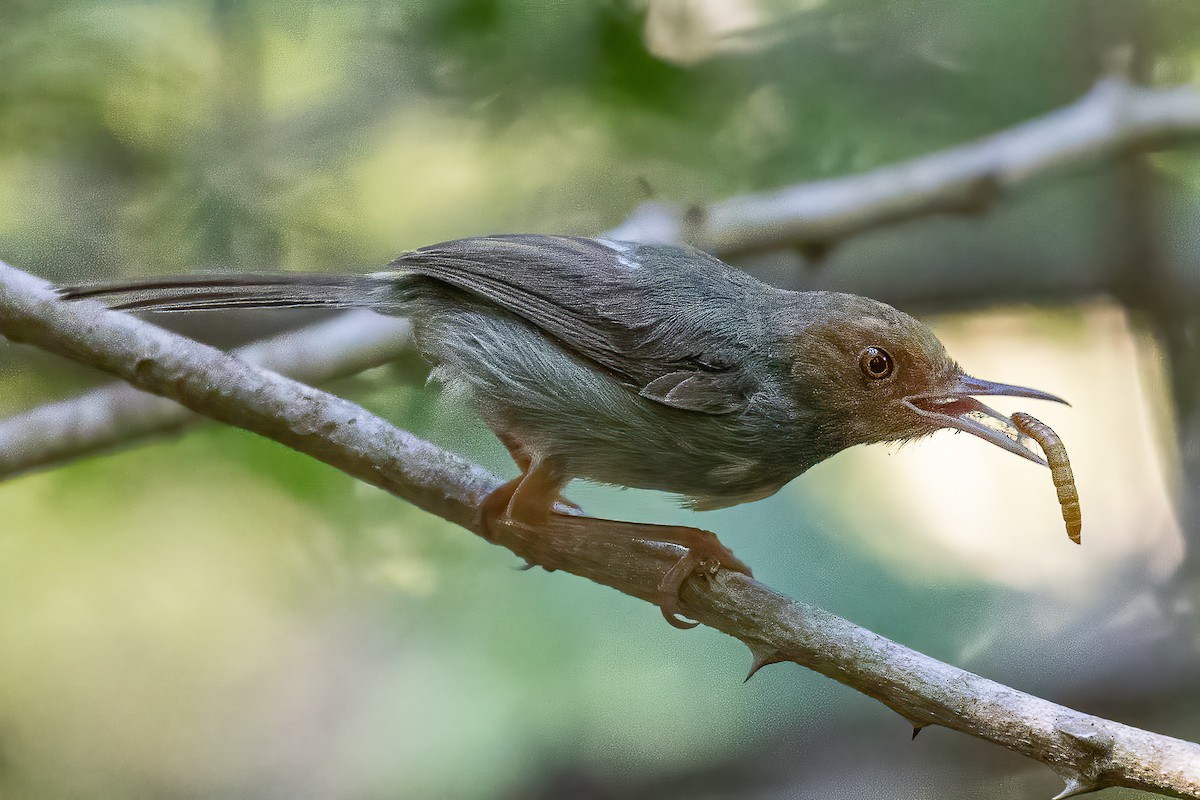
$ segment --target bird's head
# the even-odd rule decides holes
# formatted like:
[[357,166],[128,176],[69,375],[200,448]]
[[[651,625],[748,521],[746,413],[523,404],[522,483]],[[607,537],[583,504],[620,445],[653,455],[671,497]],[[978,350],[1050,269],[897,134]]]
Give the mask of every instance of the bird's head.
[[830,455],[852,445],[919,438],[944,428],[966,431],[1008,451],[1045,465],[1040,455],[1025,446],[1009,419],[980,402],[975,396],[1000,395],[1066,402],[1043,391],[978,379],[965,374],[927,325],[885,304],[855,295],[822,292],[799,296],[805,298],[786,339],[796,402],[809,411],[818,445]]

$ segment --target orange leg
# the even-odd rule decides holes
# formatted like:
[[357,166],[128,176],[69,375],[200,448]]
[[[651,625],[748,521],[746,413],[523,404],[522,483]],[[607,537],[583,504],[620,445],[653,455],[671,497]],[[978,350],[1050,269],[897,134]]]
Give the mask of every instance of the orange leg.
[[[522,472],[522,478],[528,473],[532,464],[531,458],[517,439],[510,435],[497,433],[497,436],[509,452],[514,461]],[[559,494],[556,498],[556,502],[570,509],[576,514],[582,514],[583,510],[580,506]],[[566,480],[560,487],[565,486],[570,480]]]
[[666,572],[658,587],[660,608],[667,622],[678,628],[690,628],[698,624],[684,621],[680,615],[679,594],[684,582],[694,573],[710,579],[723,567],[750,575],[750,569],[719,541],[712,532],[689,527],[658,525],[563,515],[553,508],[569,478],[550,460],[534,461],[509,446],[522,470],[522,475],[496,489],[485,498],[479,507],[480,527],[490,539],[494,526],[517,525],[528,531],[536,531],[540,538],[551,540],[556,536],[576,535],[580,526],[594,528],[597,535],[616,535],[630,539],[677,545],[685,549],[684,556]]
[[523,454],[518,458],[514,452],[514,458],[522,468],[522,475],[500,486],[485,497],[478,509],[479,527],[491,539],[490,527],[497,522],[519,524],[529,528],[535,528],[547,524],[554,513],[554,504],[560,500],[560,490],[570,480],[548,461],[533,462]]

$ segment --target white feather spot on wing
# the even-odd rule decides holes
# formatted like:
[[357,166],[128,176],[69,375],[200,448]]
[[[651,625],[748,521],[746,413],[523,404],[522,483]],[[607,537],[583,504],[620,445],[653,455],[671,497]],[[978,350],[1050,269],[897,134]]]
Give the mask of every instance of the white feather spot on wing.
[[640,269],[640,264],[638,260],[631,255],[633,251],[633,247],[628,243],[604,239],[599,239],[598,241],[612,251],[617,254],[616,260],[628,270],[632,272]]

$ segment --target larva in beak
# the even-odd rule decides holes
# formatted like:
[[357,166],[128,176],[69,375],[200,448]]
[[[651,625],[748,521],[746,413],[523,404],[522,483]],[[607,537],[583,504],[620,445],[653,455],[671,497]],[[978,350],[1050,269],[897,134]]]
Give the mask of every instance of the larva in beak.
[[1077,544],[1081,544],[1081,510],[1079,496],[1065,446],[1060,438],[1049,426],[1026,413],[1018,412],[1011,415],[1012,424],[1020,431],[1038,443],[1044,453],[1051,472],[1069,538]]

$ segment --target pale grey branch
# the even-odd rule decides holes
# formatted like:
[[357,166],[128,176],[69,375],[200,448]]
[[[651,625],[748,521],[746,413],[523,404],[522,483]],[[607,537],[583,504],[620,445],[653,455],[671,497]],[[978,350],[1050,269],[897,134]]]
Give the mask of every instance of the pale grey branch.
[[840,240],[874,228],[930,214],[982,212],[1004,191],[1051,172],[1130,150],[1148,150],[1200,134],[1200,91],[1189,85],[1163,89],[1137,87],[1109,78],[1071,105],[984,139],[857,175],[795,185],[778,190],[740,196],[684,209],[657,202],[645,203],[622,224],[604,235],[612,238],[664,242],[686,242],[723,256],[780,246],[796,246],[816,254]]
[[[709,583],[695,578],[684,587],[685,608],[693,618],[742,640],[752,651],[755,666],[787,660],[806,666],[883,702],[917,726],[942,725],[987,740],[1046,763],[1066,780],[1066,794],[1113,786],[1123,786],[1200,799],[1200,746],[1070,710],[934,660],[812,606],[792,601],[739,574],[722,573]],[[142,389],[171,398],[194,411],[279,441],[477,533],[475,507],[499,481],[486,471],[393,426],[352,403],[256,367],[234,357],[92,303],[62,303],[44,282],[0,263],[0,333],[14,341],[29,343],[117,375]],[[499,544],[549,569],[562,569],[642,599],[654,599],[659,581],[679,556],[668,547],[637,543],[567,518],[558,523],[552,549],[518,526],[501,526]]]
[[[31,470],[53,466],[129,444],[148,436],[172,432],[203,419],[175,402],[140,391],[125,382],[102,387],[59,402],[46,404],[0,421],[0,477],[14,476]],[[407,320],[381,316],[361,309],[344,313],[332,319],[234,350],[240,359],[311,385],[358,373],[391,360],[410,345],[411,327]]]

